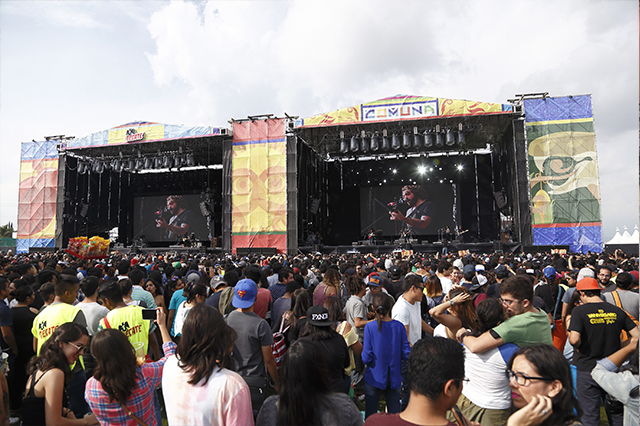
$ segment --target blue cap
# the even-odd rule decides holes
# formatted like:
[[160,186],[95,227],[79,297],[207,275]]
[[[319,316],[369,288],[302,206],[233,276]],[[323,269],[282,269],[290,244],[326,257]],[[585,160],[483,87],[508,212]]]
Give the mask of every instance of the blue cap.
[[250,279],[243,279],[238,282],[234,288],[234,297],[232,301],[232,305],[236,308],[245,309],[250,307],[254,304],[258,291],[256,283]]
[[556,277],[556,272],[555,268],[551,266],[548,266],[544,268],[543,271],[544,276],[548,278],[552,278]]

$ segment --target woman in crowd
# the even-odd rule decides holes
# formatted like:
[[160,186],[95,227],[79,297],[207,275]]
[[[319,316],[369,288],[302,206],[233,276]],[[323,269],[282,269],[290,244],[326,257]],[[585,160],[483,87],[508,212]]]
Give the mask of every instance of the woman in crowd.
[[157,309],[157,323],[163,339],[163,349],[165,357],[156,362],[138,365],[134,349],[126,336],[117,329],[104,329],[94,336],[91,346],[91,351],[96,360],[97,365],[93,376],[87,381],[85,389],[85,397],[91,409],[101,424],[125,424],[132,425],[144,423],[149,426],[157,425],[157,419],[154,410],[154,404],[155,390],[161,383],[163,367],[167,358],[175,353],[176,345],[172,341],[166,326],[166,318],[161,309]]
[[574,394],[574,390],[569,366],[560,351],[549,345],[540,344],[526,347],[519,350],[512,356],[507,365],[513,404],[517,411],[508,418],[507,426],[531,425],[560,426],[574,426],[582,424],[578,421],[582,414],[582,410]]
[[313,305],[318,305],[323,306],[325,302],[329,297],[333,295],[337,296],[339,291],[340,285],[340,275],[337,270],[333,268],[329,268],[324,275],[322,281],[316,288],[313,295]]
[[[479,423],[483,426],[501,426],[505,425],[510,414],[511,400],[511,395],[508,378],[505,374],[507,360],[518,350],[518,346],[512,343],[508,343],[480,354],[476,354],[465,348],[465,374],[469,380],[464,385],[458,405],[462,412],[468,419]],[[480,302],[476,310],[477,316],[477,325],[472,331],[465,334],[477,337],[501,323],[506,319],[502,305],[497,298],[489,298]]]
[[355,331],[348,322],[344,320],[344,315],[341,300],[336,296],[328,297],[324,305],[328,312],[330,320],[334,322],[333,328],[343,337],[349,349],[349,357],[350,361],[349,365],[345,370],[345,386],[348,392],[351,385],[350,375],[355,367],[354,353],[360,356],[363,349],[363,344],[359,341]]
[[380,395],[384,391],[388,413],[400,413],[400,391],[402,383],[401,370],[401,360],[407,360],[411,348],[409,343],[404,325],[398,321],[391,319],[390,315],[392,307],[390,296],[382,292],[374,294],[372,305],[376,313],[376,321],[368,323],[365,327],[364,349],[362,353],[362,361],[367,366],[364,377],[365,407],[365,416],[368,417],[377,412]]
[[26,368],[29,361],[35,354],[33,347],[33,338],[31,331],[34,319],[37,314],[37,309],[29,307],[34,299],[34,292],[31,286],[27,285],[22,285],[11,291],[11,295],[17,303],[11,310],[13,321],[12,325],[18,353],[8,374],[7,381],[9,389],[10,407],[11,410],[20,410],[22,402],[22,394],[25,388],[27,379]]
[[232,370],[233,362],[231,351],[233,347],[234,332],[226,323],[221,313],[216,309],[205,304],[198,304],[192,308],[186,319],[182,328],[182,334],[176,355],[168,358],[163,371],[162,386],[169,425],[211,425],[244,426],[253,424],[253,414],[249,388],[243,378]]
[[150,293],[154,298],[155,304],[163,310],[165,314],[167,314],[167,310],[166,306],[164,302],[164,297],[162,293],[162,288],[159,282],[154,278],[150,277],[146,279],[144,289]]
[[22,404],[22,424],[26,426],[33,425],[39,426],[44,425],[69,426],[78,425],[93,425],[98,424],[95,414],[87,414],[81,419],[76,419],[72,411],[65,406],[67,401],[65,388],[72,379],[71,365],[75,363],[81,355],[89,340],[86,328],[76,323],[65,323],[57,328],[41,348],[40,355],[30,361],[27,370],[29,375]]
[[173,295],[176,291],[183,290],[184,286],[184,283],[181,276],[178,272],[174,272],[171,276],[164,288],[163,294],[164,300],[164,305],[168,308],[170,305],[171,300]]
[[135,305],[140,306],[144,308],[148,308],[145,302],[141,300],[134,300],[131,296],[133,288],[133,285],[131,280],[127,278],[124,278],[117,281],[121,289],[123,301],[128,305]]
[[426,298],[422,300],[426,302],[426,306],[424,306],[423,312],[425,312],[424,318],[425,322],[433,328],[435,328],[440,324],[429,313],[430,310],[441,304],[445,296],[443,293],[442,285],[438,276],[434,274],[435,275],[429,275],[424,284],[424,291]]
[[446,337],[454,340],[458,330],[462,328],[471,329],[475,328],[475,322],[476,316],[474,304],[471,296],[466,289],[459,287],[454,287],[445,298],[444,302],[434,308],[430,309],[429,313],[434,319],[440,323],[434,330],[434,336]]
[[280,383],[278,395],[269,397],[264,403],[258,415],[256,425],[261,426],[337,425],[354,426],[363,424],[362,416],[351,399],[343,393],[336,393],[329,384],[327,368],[324,358],[318,347],[312,341],[301,339],[292,344],[285,355],[282,370],[282,379]]
[[[307,292],[303,287],[294,291],[291,300],[291,310],[284,313],[280,319],[280,321],[284,321],[283,329],[287,330],[284,334],[286,340],[287,346],[294,341],[298,339],[300,333],[307,321],[307,311],[309,308],[309,297]],[[273,329],[277,331],[280,327],[279,321]]]
[[311,340],[319,348],[327,366],[329,383],[334,392],[341,392],[346,393],[345,384],[345,370],[349,365],[350,361],[348,348],[343,337],[336,332],[332,327],[333,323],[329,318],[328,310],[322,306],[312,306],[307,313],[307,323],[300,334],[300,338]]
[[178,306],[175,319],[174,332],[176,337],[181,335],[183,325],[190,310],[198,304],[205,302],[207,297],[207,287],[200,283],[190,283],[184,290],[183,294],[186,296],[186,301],[184,301]]

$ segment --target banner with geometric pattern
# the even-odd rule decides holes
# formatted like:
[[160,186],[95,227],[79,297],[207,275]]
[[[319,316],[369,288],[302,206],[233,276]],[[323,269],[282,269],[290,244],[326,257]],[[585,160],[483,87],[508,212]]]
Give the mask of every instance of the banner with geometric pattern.
[[234,254],[237,248],[276,248],[279,253],[286,253],[287,211],[286,155],[285,119],[269,119],[263,120],[233,122],[232,165],[232,247]]
[[553,98],[524,100],[527,142],[529,158],[529,175],[532,221],[534,245],[570,245],[573,252],[602,252],[602,235],[598,170],[594,126],[590,95]]
[[58,174],[58,154],[56,146],[57,141],[45,141],[41,142],[22,142],[19,187],[17,241],[17,252],[21,253],[28,252],[30,247],[54,247]]

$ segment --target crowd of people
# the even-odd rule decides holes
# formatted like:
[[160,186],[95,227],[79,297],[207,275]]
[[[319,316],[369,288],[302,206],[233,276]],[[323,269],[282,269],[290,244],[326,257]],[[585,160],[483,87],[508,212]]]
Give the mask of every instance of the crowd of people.
[[0,373],[0,425],[20,422],[25,425],[161,425],[165,418],[170,425],[380,425],[599,425],[602,405],[612,426],[638,425],[638,258],[619,252],[612,254],[425,254],[401,252],[378,256],[355,253],[344,255],[247,256],[169,253],[150,255],[113,253],[105,260],[79,260],[64,253],[0,254],[0,345],[5,375]]

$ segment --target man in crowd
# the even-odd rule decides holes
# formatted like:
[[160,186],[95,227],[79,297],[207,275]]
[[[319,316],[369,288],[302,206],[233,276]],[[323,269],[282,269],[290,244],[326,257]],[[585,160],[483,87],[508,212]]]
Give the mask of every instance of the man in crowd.
[[293,272],[290,268],[282,267],[278,274],[278,281],[275,285],[271,285],[268,289],[271,293],[273,303],[283,296],[286,291],[286,287],[287,283],[293,280]]
[[[569,331],[569,341],[575,348],[573,363],[577,370],[577,384],[576,391],[579,401],[584,412],[581,420],[584,426],[598,426],[600,421],[600,404],[607,393],[592,379],[591,372],[595,367],[598,360],[609,356],[620,349],[620,333],[624,330],[634,337],[638,338],[638,328],[624,311],[614,305],[601,301],[601,283],[592,278],[588,277],[578,281],[576,289],[579,293],[582,304],[573,309]],[[615,414],[608,411],[609,425],[614,426],[621,426],[623,418],[622,413]]]
[[457,337],[472,353],[482,353],[506,343],[513,343],[521,347],[532,345],[540,343],[553,345],[549,316],[544,312],[534,307],[532,303],[534,297],[533,288],[528,278],[522,274],[507,278],[500,286],[500,298],[509,319],[478,337],[468,335],[460,338],[467,331],[463,328],[458,331]]
[[418,341],[411,350],[408,361],[408,386],[410,390],[410,398],[407,406],[401,413],[395,414],[380,413],[370,416],[364,426],[378,426],[433,425],[452,425],[447,418],[447,414],[457,402],[461,394],[464,377],[464,355],[463,348],[453,340],[437,337]]

